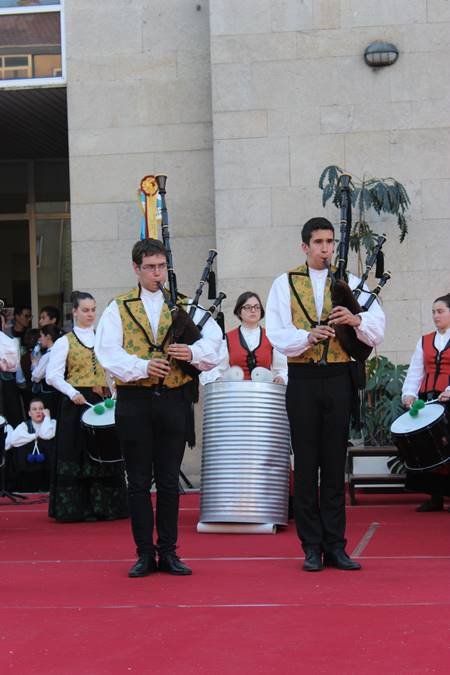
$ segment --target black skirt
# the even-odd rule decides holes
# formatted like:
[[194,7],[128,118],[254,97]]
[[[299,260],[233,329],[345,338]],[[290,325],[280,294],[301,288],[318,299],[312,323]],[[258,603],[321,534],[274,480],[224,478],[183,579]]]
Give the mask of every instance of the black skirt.
[[[124,467],[124,463],[99,464],[90,459],[86,446],[86,433],[80,420],[87,407],[73,404],[68,397],[63,397],[57,427],[56,445],[51,473],[49,508],[49,516],[60,522],[70,522],[100,520],[111,520],[127,517],[128,513]],[[91,403],[97,403],[101,401],[100,397],[92,392],[92,388],[79,388],[80,393]]]

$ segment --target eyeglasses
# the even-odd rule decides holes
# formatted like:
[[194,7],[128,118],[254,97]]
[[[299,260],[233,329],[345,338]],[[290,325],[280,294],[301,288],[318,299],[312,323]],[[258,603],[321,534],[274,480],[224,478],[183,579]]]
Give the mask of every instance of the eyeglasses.
[[148,264],[142,265],[140,266],[140,270],[146,272],[151,272],[153,273],[158,272],[162,272],[167,269],[167,263],[163,263],[159,264]]
[[261,309],[261,305],[259,304],[251,305],[247,304],[242,306],[242,309],[250,312],[253,311],[260,311]]

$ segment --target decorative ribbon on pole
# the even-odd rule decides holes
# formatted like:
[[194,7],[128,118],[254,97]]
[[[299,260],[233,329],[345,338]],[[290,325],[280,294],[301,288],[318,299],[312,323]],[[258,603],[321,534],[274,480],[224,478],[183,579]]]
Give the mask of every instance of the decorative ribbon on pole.
[[138,198],[143,214],[141,221],[140,239],[151,238],[158,239],[158,227],[161,223],[161,199],[158,191],[158,187],[154,175],[147,175],[142,178],[138,192]]

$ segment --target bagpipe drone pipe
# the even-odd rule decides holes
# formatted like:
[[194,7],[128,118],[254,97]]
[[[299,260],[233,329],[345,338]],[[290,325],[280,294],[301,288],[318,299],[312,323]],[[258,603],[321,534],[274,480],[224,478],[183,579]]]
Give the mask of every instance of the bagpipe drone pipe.
[[[379,236],[374,250],[368,254],[365,265],[365,270],[356,288],[352,290],[347,282],[347,267],[352,221],[350,190],[351,175],[343,174],[340,179],[341,195],[340,220],[340,238],[338,252],[337,268],[335,272],[328,268],[330,280],[332,307],[341,306],[346,307],[354,315],[368,310],[379,295],[380,291],[391,277],[390,272],[381,271],[382,247],[387,238],[384,234]],[[339,342],[345,351],[356,361],[363,362],[370,356],[372,348],[359,340],[353,327],[345,324],[332,326]],[[364,304],[359,304],[358,299],[362,292],[367,293],[364,287],[370,272],[377,261],[377,276],[379,276],[379,282],[374,290],[369,292],[369,297]],[[324,353],[320,363],[326,363],[329,341],[324,344]]]
[[[199,303],[204,287],[208,282],[210,293],[215,293],[215,278],[212,269],[213,262],[217,255],[217,251],[213,249],[210,250],[198,287],[187,312],[183,305],[188,306],[187,299],[178,292],[176,276],[174,269],[173,258],[171,249],[167,207],[165,198],[167,177],[164,173],[154,177],[160,198],[161,224],[162,241],[167,252],[168,274],[168,290],[161,287],[172,316],[172,325],[163,342],[163,347],[174,343],[193,344],[202,337],[201,331],[207,322],[220,308],[221,303],[227,296],[223,293],[219,293],[210,307],[204,313],[198,324],[194,322],[195,313],[198,308],[202,309]],[[184,361],[177,361],[178,365],[187,373],[194,376],[198,375],[198,370]]]

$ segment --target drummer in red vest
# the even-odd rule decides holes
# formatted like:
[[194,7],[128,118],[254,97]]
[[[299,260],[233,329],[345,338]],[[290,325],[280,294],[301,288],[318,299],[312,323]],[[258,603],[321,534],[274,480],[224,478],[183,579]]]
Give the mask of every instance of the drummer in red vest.
[[239,366],[243,371],[245,380],[250,380],[252,371],[258,366],[272,371],[274,384],[287,384],[287,358],[275,349],[267,338],[265,329],[259,325],[264,316],[264,309],[259,295],[251,291],[246,291],[239,296],[234,307],[234,314],[241,321],[240,326],[226,333],[226,348],[224,347],[220,365],[207,373],[202,373],[201,380],[203,384],[213,381],[223,376],[230,367]]
[[[437,298],[434,302],[432,308],[432,315],[436,330],[421,337],[416,346],[402,389],[402,403],[409,409],[418,397],[424,400],[432,400],[436,399],[450,407],[450,293]],[[416,510],[420,512],[442,511],[444,496],[450,496],[450,474],[448,464],[440,470],[420,473],[407,472],[406,488],[416,492],[424,492],[430,494],[431,498],[419,506]]]

